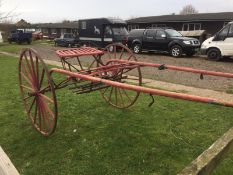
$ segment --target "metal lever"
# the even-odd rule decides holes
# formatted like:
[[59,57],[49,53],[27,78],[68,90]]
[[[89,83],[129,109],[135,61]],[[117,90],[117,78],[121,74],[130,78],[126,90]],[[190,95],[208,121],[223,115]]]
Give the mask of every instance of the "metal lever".
[[151,94],[149,94],[152,99],[151,103],[149,103],[148,107],[151,107],[155,101],[153,95]]

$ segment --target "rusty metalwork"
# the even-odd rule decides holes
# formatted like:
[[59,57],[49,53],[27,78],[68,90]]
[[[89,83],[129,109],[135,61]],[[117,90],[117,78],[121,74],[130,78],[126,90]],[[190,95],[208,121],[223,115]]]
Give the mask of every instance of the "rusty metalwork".
[[[140,93],[146,93],[150,95],[153,101],[148,105],[150,106],[154,103],[154,99],[152,95],[164,96],[174,98],[205,103],[233,107],[233,102],[220,101],[215,99],[180,93],[171,92],[163,90],[142,87],[142,81],[141,68],[146,67],[155,67],[162,71],[166,69],[200,74],[200,79],[205,75],[233,78],[233,74],[229,73],[209,71],[177,66],[140,62],[137,61],[134,55],[126,46],[119,44],[111,44],[101,51],[95,48],[85,47],[59,50],[55,52],[61,59],[62,68],[53,68],[49,70],[38,54],[32,49],[25,49],[21,52],[19,64],[19,79],[20,89],[25,107],[26,111],[34,126],[42,135],[47,136],[51,135],[55,131],[57,120],[57,104],[55,92],[56,90],[68,87],[72,91],[77,94],[89,93],[95,91],[100,91],[102,96],[106,102],[115,107],[120,108],[127,108],[133,105],[136,101]],[[56,82],[52,78],[53,73],[59,73],[65,77],[62,81]],[[130,76],[132,71],[134,77]]]

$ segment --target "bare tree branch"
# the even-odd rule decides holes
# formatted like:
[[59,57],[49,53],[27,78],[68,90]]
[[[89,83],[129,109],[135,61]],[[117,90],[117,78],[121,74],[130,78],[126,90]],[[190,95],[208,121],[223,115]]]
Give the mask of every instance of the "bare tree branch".
[[193,5],[189,4],[189,5],[184,6],[182,10],[180,12],[181,15],[193,14],[197,14],[198,12]]

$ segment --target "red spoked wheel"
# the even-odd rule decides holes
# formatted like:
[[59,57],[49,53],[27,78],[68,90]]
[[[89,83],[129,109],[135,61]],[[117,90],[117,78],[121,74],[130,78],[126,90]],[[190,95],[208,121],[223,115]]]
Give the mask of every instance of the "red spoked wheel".
[[[98,65],[101,69],[101,66],[106,66],[110,68],[108,69],[103,69],[105,70],[99,73],[99,74],[101,78],[103,78],[123,83],[127,83],[136,85],[141,86],[142,82],[142,79],[140,67],[138,66],[126,64],[120,64],[120,63],[116,61],[112,61],[112,59],[116,60],[120,60],[137,61],[136,57],[134,55],[130,49],[125,46],[121,44],[109,44],[104,50],[104,54],[102,57],[102,65]],[[133,105],[136,101],[139,96],[140,92],[136,92],[131,90],[127,90],[122,88],[110,86],[104,89],[100,90],[102,97],[104,98],[106,102],[115,107],[120,108],[127,108]]]
[[51,77],[47,67],[44,62],[35,50],[27,48],[21,51],[19,65],[19,82],[20,90],[23,101],[27,114],[36,130],[40,132],[42,135],[47,136],[51,135],[55,130],[57,122],[57,103],[53,81]]

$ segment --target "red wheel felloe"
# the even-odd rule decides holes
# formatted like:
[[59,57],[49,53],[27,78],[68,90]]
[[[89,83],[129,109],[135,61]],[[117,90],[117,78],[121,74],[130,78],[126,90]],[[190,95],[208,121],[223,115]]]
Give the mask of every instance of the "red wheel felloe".
[[[103,65],[97,65],[100,66],[108,66],[112,68],[105,70],[100,73],[101,78],[106,78],[111,80],[123,83],[127,82],[128,83],[137,84],[135,85],[141,86],[142,82],[142,78],[141,73],[139,66],[129,65],[120,66],[118,62],[112,60],[120,60],[137,61],[136,58],[130,49],[129,49],[125,46],[121,44],[109,44],[104,50],[105,54],[102,57]],[[141,92],[132,91],[117,87],[110,86],[106,88],[101,90],[100,91],[102,96],[105,100],[106,102],[115,107],[120,108],[127,108],[133,105],[136,101],[140,93]]]
[[47,136],[51,135],[54,131],[56,127],[57,119],[57,104],[54,86],[53,85],[53,81],[47,68],[47,67],[41,58],[35,50],[26,48],[22,51],[20,55],[19,68],[19,82],[20,90],[24,105],[28,116],[31,120],[33,125],[42,135]]

